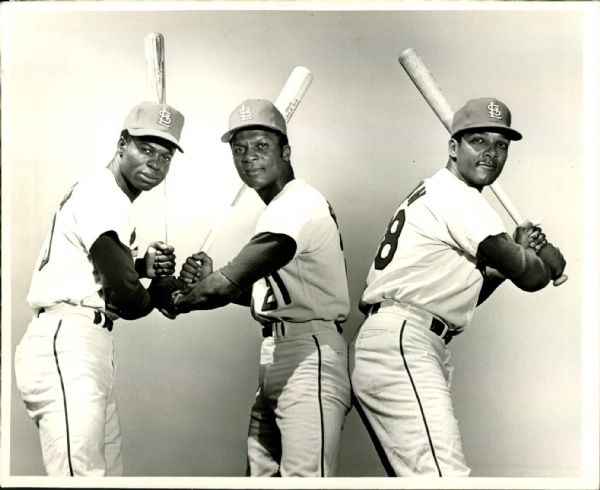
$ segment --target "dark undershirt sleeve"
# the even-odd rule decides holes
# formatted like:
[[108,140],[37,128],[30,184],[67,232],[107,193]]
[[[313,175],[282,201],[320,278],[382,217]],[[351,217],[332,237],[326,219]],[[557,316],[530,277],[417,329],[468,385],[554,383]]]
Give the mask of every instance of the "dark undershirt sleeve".
[[256,281],[269,275],[284,266],[293,259],[296,251],[296,242],[288,235],[266,232],[255,235],[233,260],[219,271],[239,288],[244,291],[249,289]]
[[134,264],[135,270],[139,278],[147,278],[145,262],[143,258],[140,258],[136,259]]
[[114,312],[124,319],[131,320],[143,317],[152,312],[153,306],[150,295],[141,283],[129,248],[120,242],[115,231],[110,231],[99,236],[90,249],[90,254],[95,268],[99,275],[105,300],[108,309]]
[[477,259],[480,266],[489,266],[497,270],[521,289],[530,292],[540,290],[548,284],[551,278],[550,269],[537,255],[533,249],[527,249],[518,244],[506,233],[486,237],[478,246]]
[[478,307],[482,303],[505,281],[504,277],[493,276],[489,276],[485,274],[485,268],[484,266],[482,271],[483,277],[483,282],[478,299],[477,304]]

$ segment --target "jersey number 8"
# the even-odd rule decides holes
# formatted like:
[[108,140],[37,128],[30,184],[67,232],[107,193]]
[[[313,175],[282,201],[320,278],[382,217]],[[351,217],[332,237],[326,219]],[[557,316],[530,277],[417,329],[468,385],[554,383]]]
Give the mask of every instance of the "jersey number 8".
[[376,270],[382,270],[391,262],[398,247],[398,241],[405,222],[406,213],[405,209],[413,203],[417,199],[425,194],[425,188],[422,181],[419,184],[402,203],[400,208],[396,213],[390,222],[378,249],[374,262],[374,266]]

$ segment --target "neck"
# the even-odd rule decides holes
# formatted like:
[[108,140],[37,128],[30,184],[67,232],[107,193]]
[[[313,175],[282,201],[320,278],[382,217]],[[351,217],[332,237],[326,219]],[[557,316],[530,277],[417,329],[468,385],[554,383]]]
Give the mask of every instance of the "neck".
[[116,182],[119,187],[126,195],[130,200],[132,202],[141,194],[141,190],[134,188],[125,177],[121,172],[120,167],[121,157],[116,154],[109,163],[107,167],[111,172]]
[[475,189],[479,192],[481,193],[482,191],[482,187],[480,187],[474,186],[468,183],[463,177],[458,170],[454,162],[450,157],[449,159],[445,169],[447,169],[457,178],[461,181],[466,185]]
[[259,196],[264,203],[268,205],[283,189],[290,181],[294,180],[293,172],[284,176],[279,180],[272,185],[271,186],[259,189],[256,191]]

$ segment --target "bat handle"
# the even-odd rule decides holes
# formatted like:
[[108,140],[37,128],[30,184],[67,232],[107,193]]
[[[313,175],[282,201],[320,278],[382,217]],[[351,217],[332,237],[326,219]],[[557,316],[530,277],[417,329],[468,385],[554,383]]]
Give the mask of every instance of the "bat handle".
[[561,285],[568,280],[568,276],[563,274],[558,279],[554,280],[553,281],[553,285],[556,287]]
[[[553,285],[556,287],[561,285],[568,280],[568,276],[562,273],[564,271],[561,271],[561,275],[557,277],[555,276],[551,279],[553,279]],[[544,260],[542,256],[546,253],[545,252],[547,245],[543,247],[537,252],[538,256]]]

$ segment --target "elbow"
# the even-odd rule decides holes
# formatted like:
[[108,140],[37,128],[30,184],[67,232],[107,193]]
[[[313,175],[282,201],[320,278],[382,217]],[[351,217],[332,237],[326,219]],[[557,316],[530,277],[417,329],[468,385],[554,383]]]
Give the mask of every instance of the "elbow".
[[138,304],[131,302],[119,302],[111,304],[110,309],[111,310],[117,313],[119,317],[125,320],[135,320],[143,317],[149,314],[152,310],[152,306],[150,302],[143,304]]
[[551,279],[550,275],[546,270],[542,273],[533,275],[525,275],[521,277],[517,278],[511,279],[514,284],[520,289],[526,292],[535,292],[541,290],[547,286]]
[[119,317],[125,320],[135,320],[143,317],[147,315],[151,311],[144,311],[129,309],[127,308],[117,309]]
[[141,287],[127,294],[113,294],[105,290],[106,304],[110,310],[115,312],[119,317],[125,320],[135,320],[143,317],[147,315],[152,311],[153,307],[150,296],[143,287]]

